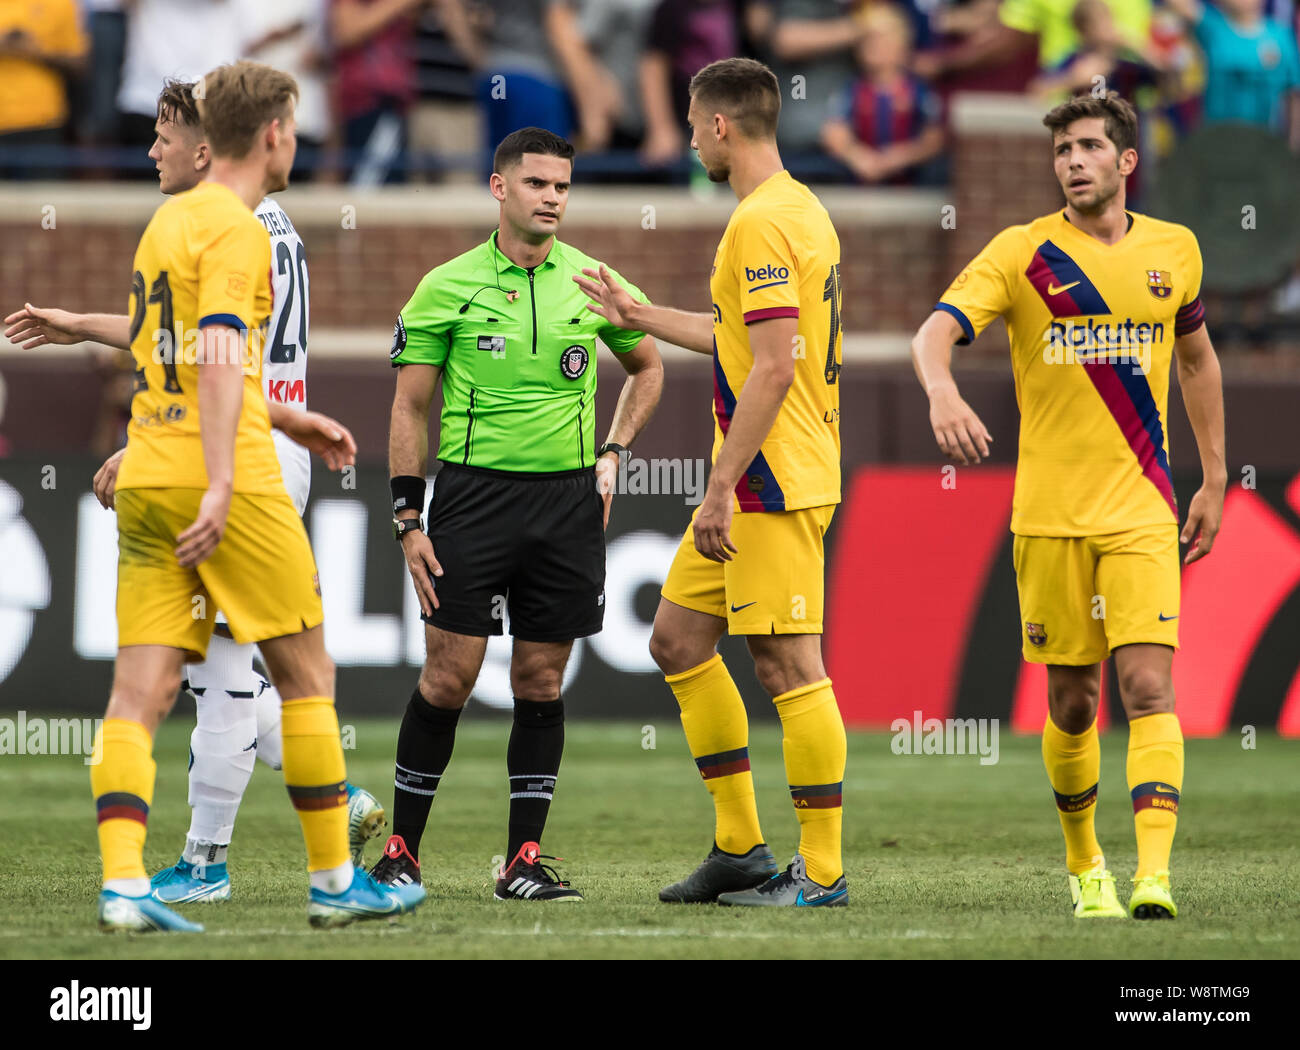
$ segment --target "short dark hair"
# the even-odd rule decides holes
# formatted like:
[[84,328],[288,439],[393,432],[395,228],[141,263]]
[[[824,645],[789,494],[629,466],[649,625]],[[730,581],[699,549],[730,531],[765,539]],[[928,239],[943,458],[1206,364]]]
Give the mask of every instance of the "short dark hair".
[[157,119],[197,130],[202,126],[193,92],[197,82],[190,82],[177,79],[167,79],[157,101]]
[[771,139],[775,137],[781,105],[779,82],[770,68],[758,61],[746,58],[728,58],[707,65],[695,74],[689,85],[689,94],[698,104],[715,109],[734,121],[743,135],[752,139]]
[[527,127],[515,131],[506,136],[495,150],[493,161],[493,171],[499,173],[508,167],[518,164],[526,153],[554,156],[569,160],[572,165],[575,154],[575,147],[564,138],[548,130],[537,127]]
[[1043,119],[1042,123],[1055,135],[1063,131],[1074,121],[1085,118],[1103,118],[1105,135],[1115,144],[1119,155],[1129,149],[1136,149],[1138,140],[1138,119],[1133,107],[1115,91],[1110,91],[1104,96],[1081,95],[1070,99],[1051,110]]

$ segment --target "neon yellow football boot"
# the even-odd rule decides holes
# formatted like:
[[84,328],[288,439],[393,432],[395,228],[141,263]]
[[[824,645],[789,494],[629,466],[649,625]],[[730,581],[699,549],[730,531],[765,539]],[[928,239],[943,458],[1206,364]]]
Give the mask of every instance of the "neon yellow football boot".
[[1129,911],[1134,919],[1174,919],[1177,915],[1177,909],[1170,894],[1168,870],[1134,880],[1134,890],[1129,903]]
[[1075,919],[1106,918],[1125,918],[1128,914],[1118,900],[1113,876],[1102,864],[1079,875],[1069,875],[1069,883]]

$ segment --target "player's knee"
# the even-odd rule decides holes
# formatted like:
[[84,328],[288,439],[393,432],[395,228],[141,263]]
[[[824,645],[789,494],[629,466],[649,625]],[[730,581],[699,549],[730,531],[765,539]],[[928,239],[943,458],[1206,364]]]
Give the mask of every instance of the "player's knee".
[[1173,710],[1173,691],[1171,678],[1160,670],[1147,668],[1130,668],[1120,675],[1119,681],[1121,696],[1126,710],[1131,718]]
[[537,702],[546,702],[558,699],[561,687],[561,676],[547,670],[516,675],[512,672],[511,679],[512,693],[515,698]]
[[460,672],[455,667],[445,666],[434,669],[426,662],[421,673],[418,686],[421,697],[432,706],[447,709],[458,709],[464,706],[473,688],[474,678]]
[[1068,733],[1079,733],[1087,730],[1095,719],[1099,701],[1099,685],[1091,682],[1054,683],[1049,689],[1049,705],[1052,719],[1059,729]]
[[649,645],[649,651],[656,664],[664,674],[668,675],[681,673],[699,665],[709,659],[713,651],[701,652],[700,646],[689,638],[669,633],[656,626],[652,633]]

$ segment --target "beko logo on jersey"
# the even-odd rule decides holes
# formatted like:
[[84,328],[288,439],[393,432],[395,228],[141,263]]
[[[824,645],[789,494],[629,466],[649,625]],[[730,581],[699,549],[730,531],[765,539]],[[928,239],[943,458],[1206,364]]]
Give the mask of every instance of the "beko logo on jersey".
[[783,266],[775,266],[771,264],[767,264],[756,269],[745,267],[746,281],[751,282],[763,282],[749,289],[750,293],[764,288],[776,286],[788,283],[789,275],[789,269]]
[[1152,345],[1165,339],[1165,325],[1161,322],[1137,322],[1132,317],[1112,323],[1098,323],[1092,320],[1059,322],[1053,321],[1043,335],[1044,340],[1043,361],[1048,364],[1131,364],[1145,374],[1149,374],[1152,366]]

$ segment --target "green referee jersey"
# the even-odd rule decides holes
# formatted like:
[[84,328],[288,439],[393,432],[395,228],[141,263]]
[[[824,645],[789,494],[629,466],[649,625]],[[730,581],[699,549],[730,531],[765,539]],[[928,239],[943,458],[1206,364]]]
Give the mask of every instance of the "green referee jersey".
[[[393,365],[426,364],[443,368],[443,404],[437,458],[448,462],[515,472],[551,472],[593,467],[595,460],[596,337],[620,354],[632,350],[645,334],[617,328],[586,308],[589,300],[571,278],[601,263],[556,239],[546,259],[530,271],[513,263],[498,250],[495,230],[486,242],[428,272],[398,317],[390,357]],[[615,275],[638,301],[648,301],[641,291]]]

